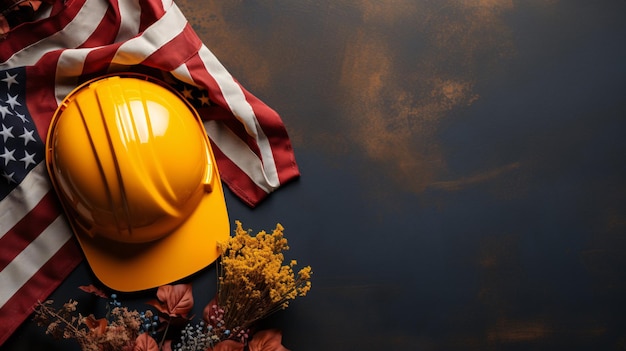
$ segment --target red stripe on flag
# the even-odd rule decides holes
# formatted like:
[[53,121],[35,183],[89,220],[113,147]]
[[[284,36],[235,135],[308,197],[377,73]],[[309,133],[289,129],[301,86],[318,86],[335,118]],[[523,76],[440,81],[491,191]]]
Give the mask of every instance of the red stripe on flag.
[[[278,179],[281,184],[298,178],[300,174],[286,130],[282,125],[282,120],[278,114],[242,87],[235,79],[232,80],[240,87],[247,101],[251,106],[262,129],[266,134],[271,145],[275,163],[278,173]],[[257,141],[247,133],[244,126],[237,119],[232,118],[232,114],[217,82],[207,70],[204,63],[199,55],[195,55],[187,61],[187,66],[192,78],[196,84],[207,87],[210,99],[218,105],[217,107],[231,114],[229,118],[220,113],[215,116],[204,116],[205,119],[212,119],[216,117],[224,123],[237,137],[245,142],[249,149],[259,157],[261,163],[263,162]],[[222,156],[218,162],[223,180],[230,186],[238,189],[232,189],[237,195],[245,199],[250,206],[254,206],[268,195],[261,189],[225,155],[220,152]],[[245,195],[247,190],[252,191],[252,195]],[[213,112],[220,112],[215,106]],[[260,195],[259,190],[265,193]]]
[[[213,143],[214,150],[222,180],[246,204],[253,207],[266,197],[280,184],[297,177],[299,173],[286,131],[278,114],[240,86],[203,45],[174,3],[168,2],[164,6],[162,0],[138,0],[140,13],[135,12],[136,4],[123,3],[119,0],[73,0],[55,2],[50,17],[31,23],[25,23],[11,31],[6,39],[0,42],[0,62],[15,58],[3,64],[2,69],[26,67],[26,104],[41,140],[45,141],[51,118],[57,107],[57,94],[66,92],[87,79],[105,74],[113,68],[147,72],[156,76],[184,65],[196,85],[207,90],[212,106],[201,110],[205,118],[217,119],[226,134],[220,137],[228,157]],[[47,251],[53,257],[33,276],[33,270],[17,270],[18,281],[27,283],[10,296],[5,296],[7,301],[0,309],[0,345],[30,313],[34,303],[47,297],[65,278],[83,257],[74,239],[72,238],[57,251]],[[47,228],[55,230],[45,223],[54,223],[54,212],[44,204],[54,200],[49,193],[33,212],[6,233],[0,247],[11,247],[15,250],[1,262],[3,268],[16,259],[17,252],[32,249],[57,250],[56,243],[44,243],[39,246],[27,246],[33,240],[55,238],[36,234]],[[160,31],[183,25],[185,29],[165,44],[159,38]],[[69,27],[80,23],[94,32],[78,31]],[[118,37],[132,38],[128,41],[115,43],[123,25],[124,32]],[[60,234],[65,239],[71,234],[47,230],[47,234]],[[235,116],[227,101],[232,102],[240,115]],[[0,84],[4,94],[11,86]],[[244,128],[257,129],[259,138],[253,133]],[[58,65],[61,54],[66,67]],[[139,25],[139,36],[132,35]],[[15,279],[5,276],[6,284]],[[205,54],[209,55],[208,62],[202,61]],[[222,92],[220,84],[229,87]],[[79,45],[84,50],[73,50]],[[165,17],[166,10],[173,10]],[[243,100],[238,87],[244,93]],[[5,197],[5,201],[16,201]],[[156,27],[151,27],[160,19]],[[220,74],[213,78],[212,73]]]
[[252,152],[259,158],[261,158],[261,154],[255,139],[246,132],[244,125],[237,120],[232,118],[232,112],[218,105],[212,105],[212,106],[197,110],[203,120],[216,120],[223,124],[234,134],[240,139],[245,142]]
[[106,74],[106,70],[107,70],[118,49],[123,43],[118,43],[116,44],[110,45],[90,51],[85,59],[81,76],[81,81],[85,81]]
[[54,76],[55,70],[51,70],[50,67],[56,67],[61,52],[57,51],[46,54],[42,57],[36,66],[27,67],[26,72],[26,79],[27,83],[26,92],[26,103],[41,140],[45,141],[52,116],[57,107],[56,99],[54,95],[55,89],[54,90],[55,82]]
[[54,193],[48,192],[37,205],[2,237],[0,239],[0,247],[2,247],[2,255],[0,258],[0,271],[1,271],[44,230],[61,214],[57,205]]
[[169,42],[162,46],[156,51],[142,62],[143,65],[152,67],[156,67],[164,71],[171,71],[187,61],[191,57],[196,54],[202,43],[188,23],[186,25],[182,32]]
[[[208,72],[204,62],[197,53],[187,61],[187,66],[192,78],[195,83],[208,88],[209,99],[216,104],[210,108],[211,114],[205,114],[201,117],[205,120],[219,120],[227,126],[237,137],[245,142],[253,153],[255,153],[260,159],[260,151],[257,143],[255,139],[247,133],[243,124],[235,118],[233,118],[233,113],[228,107],[228,105],[216,80]],[[235,164],[232,165],[236,168],[226,167],[226,172],[232,175],[243,173]],[[231,177],[227,176],[222,178],[230,185],[227,180],[231,178],[233,179],[237,177]],[[233,162],[222,154],[222,158],[231,163]],[[228,172],[232,169],[233,173]]]
[[54,1],[51,8],[50,15],[51,17],[56,15],[64,9],[64,1]]
[[49,260],[41,267],[39,271],[28,280],[0,309],[0,345],[2,345],[17,328],[20,324],[24,322],[33,311],[33,302],[45,300],[78,265],[82,260],[83,256],[75,240],[72,238]]
[[254,207],[268,195],[270,195],[260,188],[243,172],[239,168],[232,160],[225,156],[217,146],[212,142],[212,149],[218,165],[218,170],[222,181],[226,183],[231,191],[250,207]]
[[87,48],[98,46],[105,42],[111,42],[115,39],[120,27],[120,22],[117,20],[120,16],[119,4],[115,1],[110,1],[109,6],[104,17],[102,19],[91,35],[80,47]]
[[76,16],[84,4],[88,0],[72,0],[64,10],[57,15],[46,18],[33,23],[27,26],[23,25],[18,26],[7,34],[7,38],[0,41],[0,62],[4,62],[12,56],[12,54],[30,46],[35,43],[61,30],[71,22]]
[[141,32],[145,31],[148,27],[154,23],[154,21],[160,18],[164,15],[166,11],[163,7],[162,1],[140,1],[141,11],[139,31]]
[[256,139],[247,133],[246,129],[245,129],[243,124],[238,121],[231,118],[223,123],[240,139],[245,142],[248,147],[260,160],[262,158],[260,149]]
[[186,63],[186,65],[194,82],[199,85],[207,88],[210,100],[226,108],[228,105],[215,79],[207,71],[204,63],[200,56],[196,52]]
[[251,106],[259,123],[260,128],[263,130],[269,141],[278,173],[279,181],[282,184],[293,179],[298,177],[300,174],[294,155],[292,146],[286,129],[278,113],[249,92],[244,88],[240,86],[245,96],[246,100]]

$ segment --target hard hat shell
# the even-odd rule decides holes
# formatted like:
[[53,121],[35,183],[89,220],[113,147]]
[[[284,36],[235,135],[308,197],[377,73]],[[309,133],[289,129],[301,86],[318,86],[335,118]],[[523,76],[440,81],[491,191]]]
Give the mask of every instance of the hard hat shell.
[[216,243],[229,237],[229,222],[221,182],[210,143],[198,114],[183,97],[163,83],[144,75],[126,74],[101,78],[81,85],[66,97],[53,116],[46,143],[46,162],[52,182],[72,228],[95,275],[110,288],[121,291],[137,291],[170,283],[194,273],[214,262],[219,255]]

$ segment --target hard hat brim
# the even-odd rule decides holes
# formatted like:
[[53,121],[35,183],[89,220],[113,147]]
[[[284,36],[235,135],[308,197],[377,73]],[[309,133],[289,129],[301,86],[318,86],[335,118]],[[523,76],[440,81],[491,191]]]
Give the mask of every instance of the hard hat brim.
[[98,237],[93,237],[87,233],[81,232],[80,226],[72,225],[78,241],[93,272],[102,283],[115,290],[125,292],[145,290],[174,282],[200,271],[214,262],[219,256],[218,243],[228,240],[230,233],[229,220],[222,187],[217,170],[214,170],[213,188],[211,192],[205,193],[199,205],[187,220],[172,233],[153,242],[137,244],[121,243]]
[[[137,243],[120,242],[91,232],[77,217],[72,204],[64,195],[59,197],[70,225],[95,276],[104,284],[114,290],[126,292],[146,290],[175,282],[200,271],[213,263],[220,255],[217,243],[226,241],[230,236],[230,227],[223,189],[214,154],[200,118],[195,110],[179,93],[172,91],[186,103],[195,116],[206,142],[206,150],[210,159],[209,168],[210,178],[206,179],[199,203],[177,227],[158,239],[149,242]],[[55,178],[52,156],[55,143],[52,136],[60,113],[65,105],[61,104],[53,116],[46,141],[46,162],[54,189],[59,192],[59,181]],[[67,99],[91,83],[84,83],[69,94]],[[151,81],[150,77],[127,74],[132,77]]]

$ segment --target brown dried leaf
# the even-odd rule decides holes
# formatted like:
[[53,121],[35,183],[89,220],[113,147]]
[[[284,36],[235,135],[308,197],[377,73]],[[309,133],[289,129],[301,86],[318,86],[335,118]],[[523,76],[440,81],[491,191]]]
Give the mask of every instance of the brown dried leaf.
[[108,296],[105,292],[91,284],[89,285],[83,286],[79,286],[79,289],[89,293],[91,293],[99,297],[104,298],[108,298]]
[[104,334],[106,332],[106,328],[108,324],[107,319],[105,318],[95,319],[94,315],[90,315],[86,317],[83,320],[85,324],[89,328],[91,332],[95,333],[95,335],[99,336]]
[[172,345],[171,347],[172,341],[173,340],[165,340],[162,347],[162,351],[172,351]]
[[159,347],[157,343],[152,337],[145,333],[142,333],[137,337],[135,341],[135,345],[133,349],[133,351],[159,351]]
[[192,310],[194,301],[193,300],[192,288],[191,284],[179,284],[175,285],[167,285],[159,287],[157,291],[157,297],[160,303],[160,306],[156,306],[160,312],[164,313],[172,317],[186,317],[188,313]]
[[282,334],[280,330],[276,329],[270,329],[268,330],[263,330],[255,333],[249,343],[249,351],[290,351],[282,345]]
[[244,344],[241,343],[233,340],[226,340],[218,343],[212,350],[213,351],[243,351],[244,349]]

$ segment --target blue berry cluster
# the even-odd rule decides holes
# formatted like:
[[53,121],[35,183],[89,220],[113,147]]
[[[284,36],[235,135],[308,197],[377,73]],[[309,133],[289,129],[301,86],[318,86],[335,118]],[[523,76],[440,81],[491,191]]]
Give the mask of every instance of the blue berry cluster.
[[206,326],[204,322],[202,321],[195,325],[189,324],[182,330],[180,342],[173,346],[173,351],[204,351],[218,343],[220,339],[217,335],[213,333],[213,329],[210,325]]
[[141,325],[140,332],[148,333],[154,337],[157,333],[157,328],[159,324],[159,316],[155,315],[150,311],[143,312],[143,310],[140,314]]
[[121,307],[122,303],[117,300],[117,294],[114,293],[110,295],[111,301],[109,301],[109,305],[114,308],[115,307]]
[[[139,333],[147,333],[154,337],[157,333],[157,329],[159,325],[159,317],[150,310],[139,312],[140,323],[141,321]],[[118,295],[114,293],[110,295],[109,308],[111,309],[123,306],[121,302],[117,300]]]

